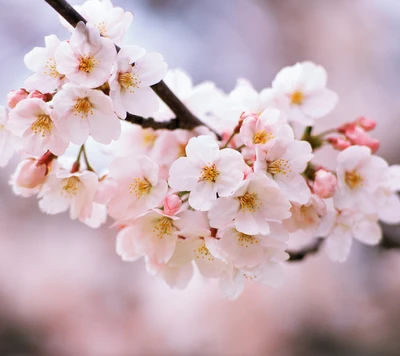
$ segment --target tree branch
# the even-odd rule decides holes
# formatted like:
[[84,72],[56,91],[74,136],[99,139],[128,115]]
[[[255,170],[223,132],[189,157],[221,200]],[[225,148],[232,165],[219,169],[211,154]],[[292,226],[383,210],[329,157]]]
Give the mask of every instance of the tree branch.
[[[151,127],[156,129],[161,128],[165,125],[167,129],[171,130],[179,128],[191,130],[198,126],[205,125],[195,116],[191,113],[188,109],[169,88],[164,81],[160,81],[160,82],[151,86],[152,90],[156,93],[175,114],[177,118],[169,123],[159,123],[151,119],[144,119],[134,115],[128,114],[128,121],[136,123],[144,127]],[[87,23],[86,19],[81,16],[66,0],[44,0],[55,10],[69,23],[74,27],[81,21]],[[117,46],[115,46],[118,52],[121,49]]]
[[290,256],[288,260],[288,262],[295,262],[300,261],[304,259],[309,255],[313,254],[319,251],[320,247],[321,247],[324,240],[323,238],[317,238],[317,239],[308,245],[296,251],[292,251],[290,250],[286,251],[289,255]]

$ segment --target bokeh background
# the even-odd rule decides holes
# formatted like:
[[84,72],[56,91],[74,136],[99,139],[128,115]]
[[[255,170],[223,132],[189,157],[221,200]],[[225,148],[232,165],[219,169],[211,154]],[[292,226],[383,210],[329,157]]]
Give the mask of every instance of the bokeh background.
[[[66,215],[47,216],[39,212],[36,198],[24,199],[13,195],[7,181],[16,164],[15,160],[0,172],[0,355],[112,356],[147,355],[250,355],[361,355],[400,355],[400,249],[371,248],[354,244],[349,260],[343,264],[334,264],[322,253],[286,267],[286,282],[282,288],[276,289],[249,284],[236,302],[221,299],[216,285],[196,278],[185,291],[172,290],[147,274],[143,262],[123,263],[114,251],[115,231],[107,227],[93,230],[77,222],[71,222]],[[377,120],[378,126],[374,133],[381,141],[380,154],[391,163],[400,163],[400,79],[400,1],[394,0],[113,0],[115,4],[135,13],[134,22],[125,42],[161,52],[171,68],[181,67],[191,74],[195,83],[210,79],[226,91],[232,90],[238,77],[248,78],[258,90],[268,86],[280,68],[304,60],[311,60],[326,67],[329,74],[329,86],[340,95],[340,104],[331,116],[319,122],[319,130],[364,115]],[[36,46],[43,46],[43,36],[54,33],[64,40],[68,36],[52,9],[42,0],[0,0],[0,96],[4,105],[7,92],[21,86],[29,73],[23,63],[23,55]],[[385,228],[387,236],[395,239],[400,232],[397,227]],[[325,150],[318,157],[326,163],[334,154]]]

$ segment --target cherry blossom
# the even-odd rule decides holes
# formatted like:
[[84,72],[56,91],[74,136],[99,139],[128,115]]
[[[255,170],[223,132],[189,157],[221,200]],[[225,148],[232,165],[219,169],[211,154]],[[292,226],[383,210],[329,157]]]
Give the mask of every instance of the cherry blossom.
[[117,63],[114,73],[110,79],[110,96],[113,100],[116,113],[122,119],[126,119],[126,112],[146,117],[151,116],[154,112],[158,110],[159,103],[156,95],[150,87],[162,80],[168,67],[159,53],[147,53],[144,49],[137,46],[128,46],[122,48],[117,55]]
[[335,192],[337,184],[337,178],[333,173],[328,171],[324,169],[319,169],[315,174],[314,183],[312,188],[314,193],[320,197],[325,199],[333,196]]
[[254,172],[264,174],[273,179],[284,193],[289,200],[302,204],[308,202],[311,192],[304,178],[301,174],[305,169],[308,163],[313,156],[311,147],[309,143],[304,141],[290,140],[279,140],[269,149],[267,153],[261,150],[257,150],[257,158],[254,167]]
[[217,194],[221,197],[228,196],[234,192],[239,186],[244,176],[245,164],[242,157],[239,152],[231,149],[225,149],[219,150],[218,144],[209,136],[200,136],[191,139],[186,147],[186,157],[182,157],[175,161],[171,166],[170,172],[169,185],[173,188],[180,191],[190,191],[189,199],[189,203],[193,208],[202,211],[210,210],[211,205],[217,198]]
[[49,150],[56,155],[62,155],[67,149],[69,142],[62,134],[55,123],[54,111],[49,104],[39,99],[33,99],[21,100],[9,114],[9,119],[7,123],[7,128],[15,135],[22,138],[23,147],[25,152],[33,155],[40,156]]
[[100,90],[94,90],[68,83],[64,85],[62,90],[53,98],[54,114],[56,118],[56,125],[69,139],[73,143],[77,145],[82,145],[90,135],[96,141],[103,144],[109,144],[111,141],[119,138],[121,130],[121,125],[113,109],[113,105],[111,99]]
[[287,198],[280,190],[277,184],[269,178],[261,175],[251,174],[247,178],[242,184],[240,188],[232,195],[228,197],[221,197],[213,204],[208,214],[211,226],[217,228],[223,228],[233,221],[237,230],[242,233],[251,235],[260,234],[270,234],[269,221],[280,221],[289,218],[291,214],[289,210],[291,206]]
[[43,93],[49,93],[60,88],[65,81],[65,75],[60,73],[56,61],[55,54],[61,42],[56,35],[45,36],[45,47],[36,47],[31,51],[25,55],[24,60],[26,67],[35,73],[28,77],[25,81],[25,88],[29,91],[38,90]]
[[110,201],[108,205],[108,211],[111,216],[116,219],[124,219],[136,217],[144,213],[148,210],[161,206],[162,201],[166,194],[168,189],[166,181],[159,179],[159,168],[156,163],[146,156],[138,157],[132,155],[126,157],[116,158],[110,165],[110,169],[109,178],[113,179],[117,184],[116,194]]
[[90,25],[86,25],[82,22],[79,22],[73,31],[70,41],[60,43],[54,55],[56,62],[56,69],[66,77],[71,82],[91,88],[95,88],[100,86],[106,82],[110,77],[113,64],[116,58],[117,53],[113,42],[107,38],[101,37],[98,29]]
[[[80,6],[74,6],[75,9],[86,19],[88,23],[96,27],[102,36],[111,39],[115,44],[120,45],[133,20],[133,14],[130,12],[125,12],[121,7],[113,7],[111,0],[90,0],[85,2]],[[61,22],[68,30],[73,31],[73,27],[69,25],[66,21],[62,19]]]
[[283,68],[276,76],[272,84],[272,88],[276,91],[285,95],[290,106],[290,110],[288,120],[298,122],[304,125],[313,125],[314,120],[325,116],[331,112],[337,104],[338,98],[336,93],[326,88],[327,80],[327,74],[324,68],[311,62],[296,63],[294,66]]

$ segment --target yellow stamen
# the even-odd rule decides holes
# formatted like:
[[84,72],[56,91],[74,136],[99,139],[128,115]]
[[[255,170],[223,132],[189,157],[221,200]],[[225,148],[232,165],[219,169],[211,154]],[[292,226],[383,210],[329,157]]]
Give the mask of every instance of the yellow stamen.
[[303,93],[300,91],[296,91],[292,93],[290,97],[291,104],[296,105],[301,105],[303,102],[305,97]]
[[119,73],[118,76],[118,81],[121,86],[125,89],[132,93],[134,92],[134,88],[139,88],[141,82],[136,74],[135,74],[131,72],[127,72],[123,73]]
[[35,134],[41,134],[42,137],[45,137],[47,133],[50,133],[52,129],[53,125],[53,123],[49,115],[48,115],[43,114],[38,116],[36,121],[32,124],[31,129],[34,133]]
[[268,142],[270,140],[274,138],[274,136],[271,131],[267,133],[266,130],[261,130],[263,131],[258,131],[254,134],[252,142],[254,143],[252,144],[264,144]]
[[240,210],[251,212],[254,212],[258,210],[262,204],[262,202],[258,201],[256,193],[247,193],[246,194],[238,198],[240,205]]
[[209,249],[206,247],[204,243],[201,246],[194,250],[196,259],[205,259],[209,261],[213,261],[214,260],[214,256],[210,253]]
[[65,194],[71,196],[75,196],[77,193],[78,192],[80,183],[81,183],[79,178],[75,176],[71,176],[71,177],[64,179],[65,183],[62,189]]
[[260,243],[259,242],[258,239],[253,236],[238,232],[238,241],[241,246],[247,248],[251,245]]
[[364,181],[364,178],[355,170],[351,171],[346,171],[345,174],[345,182],[350,188],[351,189],[356,189],[362,186]]
[[81,56],[79,59],[79,70],[87,73],[91,73],[96,66],[101,62],[96,60],[95,60],[93,56],[89,53],[89,54]]
[[92,111],[93,106],[88,97],[84,97],[86,98],[80,98],[76,100],[76,104],[74,106],[72,110],[75,114],[74,115],[76,116],[80,114],[81,118],[87,117],[89,114],[92,115],[93,115],[93,109]]
[[53,58],[49,58],[46,63],[45,68],[44,74],[49,76],[53,78],[57,78],[61,79],[65,77],[65,76],[61,74],[57,71],[56,64],[55,60]]
[[290,166],[288,160],[283,159],[279,159],[269,163],[268,162],[267,172],[271,174],[282,174],[286,175],[291,172]]
[[154,226],[153,231],[160,239],[165,235],[171,235],[173,231],[173,220],[165,216],[160,218]]
[[135,194],[135,196],[139,199],[145,194],[149,194],[152,188],[151,184],[147,179],[143,178],[134,178],[132,183],[129,185],[130,194]]
[[204,166],[202,169],[201,174],[199,181],[206,181],[210,182],[215,183],[217,179],[220,174],[218,170],[217,169],[215,164],[211,164],[213,165]]

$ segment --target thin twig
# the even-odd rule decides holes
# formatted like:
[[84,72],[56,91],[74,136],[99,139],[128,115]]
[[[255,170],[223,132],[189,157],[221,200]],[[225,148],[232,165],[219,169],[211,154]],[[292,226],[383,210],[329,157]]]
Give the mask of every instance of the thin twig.
[[[164,81],[160,81],[160,82],[151,86],[152,90],[156,93],[175,114],[176,118],[172,125],[176,125],[176,128],[186,129],[191,130],[198,126],[206,125],[199,120],[196,116],[191,113],[188,109],[169,88]],[[85,24],[87,21],[65,0],[44,0],[54,9],[69,23],[74,27],[82,20]],[[146,127],[153,127],[152,124],[156,126],[156,121],[153,120],[146,123]],[[120,48],[116,46],[118,52]]]

